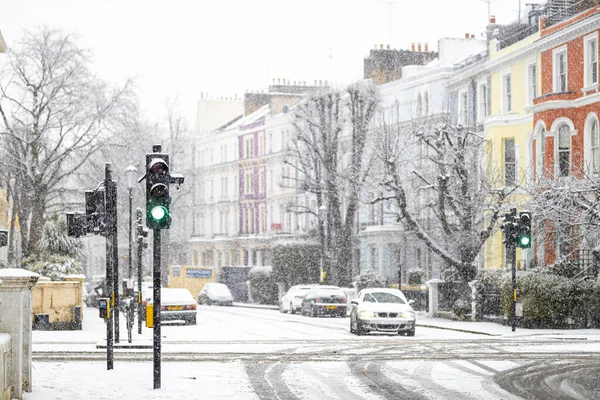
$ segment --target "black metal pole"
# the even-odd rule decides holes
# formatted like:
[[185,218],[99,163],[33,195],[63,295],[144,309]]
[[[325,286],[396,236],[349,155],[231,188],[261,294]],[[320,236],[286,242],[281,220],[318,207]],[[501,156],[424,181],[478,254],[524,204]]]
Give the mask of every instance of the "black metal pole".
[[516,248],[513,243],[508,247],[509,251],[510,263],[511,267],[512,279],[512,310],[511,315],[512,313],[511,323],[513,333],[516,329]]
[[[108,209],[105,210],[105,222],[107,226],[106,237],[106,284],[105,288],[107,293],[102,294],[108,296],[110,305],[111,307],[114,296],[112,291],[113,285],[112,251],[113,242],[110,238],[108,227],[110,226],[112,216]],[[107,331],[106,336],[107,360],[107,370],[113,370],[113,314],[112,309],[106,324]],[[109,183],[112,179],[111,168],[111,163],[105,163],[105,205],[109,204],[108,198],[109,190],[108,192]]]
[[153,317],[154,321],[153,342],[153,358],[154,362],[153,367],[154,375],[153,379],[154,383],[154,389],[160,389],[161,385],[161,322],[160,318],[161,298],[161,294],[160,290],[161,286],[161,229],[153,229],[153,294],[154,298]]
[[[137,270],[138,284],[138,334],[142,334],[142,323],[141,316],[143,311],[142,296],[142,258],[143,242],[143,238],[140,234],[137,239],[137,245],[138,243],[137,252],[137,262],[138,266]],[[141,222],[141,217],[142,213],[141,209],[137,208],[136,211],[136,220]]]
[[114,297],[114,310],[115,314],[114,323],[114,338],[116,343],[119,343],[120,337],[119,323],[120,317],[119,307],[120,301],[119,295],[120,291],[119,274],[118,245],[117,213],[117,188],[116,181],[112,180],[108,183],[111,190],[107,189],[107,194],[110,198],[111,207],[112,221],[110,228],[111,235],[110,237],[112,241],[113,275]]
[[133,279],[132,258],[132,190],[133,189],[129,188],[129,225],[128,257],[128,275],[129,279]]
[[401,290],[402,278],[402,268],[401,264],[398,264],[398,286],[399,290]]

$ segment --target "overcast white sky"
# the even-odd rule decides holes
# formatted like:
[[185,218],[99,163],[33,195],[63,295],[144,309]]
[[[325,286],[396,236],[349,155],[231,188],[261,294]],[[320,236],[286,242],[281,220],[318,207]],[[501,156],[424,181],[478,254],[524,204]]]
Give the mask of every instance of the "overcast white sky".
[[[195,101],[203,91],[215,97],[240,95],[246,90],[265,90],[274,77],[311,82],[320,79],[342,84],[362,77],[363,59],[375,44],[389,44],[394,48],[409,48],[412,42],[428,42],[431,49],[437,50],[437,40],[442,37],[463,37],[467,31],[479,37],[487,22],[488,4],[483,0],[162,0],[0,0],[0,29],[9,47],[19,39],[22,30],[44,24],[78,34],[81,45],[92,50],[95,71],[103,78],[118,83],[129,77],[136,77],[142,96],[142,104],[150,114],[163,113],[164,98],[178,95],[184,112],[190,118],[194,117]],[[497,16],[499,23],[507,23],[516,19],[520,0],[491,0],[491,13]],[[390,9],[392,25],[390,42],[389,22]]]

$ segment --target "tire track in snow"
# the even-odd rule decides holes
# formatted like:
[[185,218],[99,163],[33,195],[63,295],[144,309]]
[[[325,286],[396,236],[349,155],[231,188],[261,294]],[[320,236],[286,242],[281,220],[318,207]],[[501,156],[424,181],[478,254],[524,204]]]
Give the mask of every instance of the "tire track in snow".
[[348,362],[351,373],[355,376],[374,393],[388,400],[405,399],[417,400],[426,399],[423,395],[410,390],[404,387],[398,382],[387,377],[382,370],[383,363],[379,361],[350,361]]
[[292,400],[297,398],[290,390],[285,383],[282,376],[287,366],[287,363],[276,362],[274,363],[244,363],[245,370],[256,395],[262,399]]

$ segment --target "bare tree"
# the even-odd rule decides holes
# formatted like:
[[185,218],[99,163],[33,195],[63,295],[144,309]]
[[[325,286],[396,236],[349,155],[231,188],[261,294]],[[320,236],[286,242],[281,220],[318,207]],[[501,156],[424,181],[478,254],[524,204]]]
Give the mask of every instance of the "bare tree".
[[294,182],[294,186],[315,195],[316,199],[316,210],[306,206],[296,212],[308,212],[318,216],[321,208],[326,207],[326,218],[319,218],[319,230],[323,245],[328,249],[328,263],[326,267],[329,281],[346,286],[350,285],[352,277],[352,254],[354,229],[361,188],[366,179],[369,164],[365,149],[372,118],[377,107],[378,99],[373,85],[358,83],[350,86],[343,91],[330,91],[313,96],[295,109],[295,125],[296,135],[291,152],[291,156],[286,162],[294,168],[296,172],[293,177],[286,177]]
[[2,138],[3,156],[0,161],[4,167],[8,168],[15,183],[12,193],[19,219],[23,250],[25,256],[35,253],[42,233],[48,197],[59,185],[87,162],[90,156],[100,149],[113,132],[111,124],[128,95],[129,84],[117,89],[112,88],[94,76],[89,67],[90,54],[77,45],[73,36],[45,27],[25,32],[23,38],[8,55],[8,62],[0,76],[0,134]]
[[463,281],[468,282],[474,279],[477,272],[476,260],[483,245],[494,231],[502,209],[514,188],[497,189],[492,179],[481,171],[484,140],[478,135],[462,127],[454,128],[445,124],[435,128],[428,125],[411,123],[403,124],[389,120],[382,121],[375,150],[380,160],[381,175],[378,182],[382,195],[373,201],[392,200],[397,205],[397,219],[449,267],[454,268]]

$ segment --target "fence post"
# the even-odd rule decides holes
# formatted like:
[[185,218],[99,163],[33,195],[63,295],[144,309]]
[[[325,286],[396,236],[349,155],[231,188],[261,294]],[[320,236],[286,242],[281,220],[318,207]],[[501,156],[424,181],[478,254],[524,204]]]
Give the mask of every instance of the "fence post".
[[425,282],[425,283],[429,289],[429,304],[428,311],[426,315],[429,317],[435,317],[437,313],[438,309],[439,299],[439,284],[446,281],[439,279],[432,279]]

